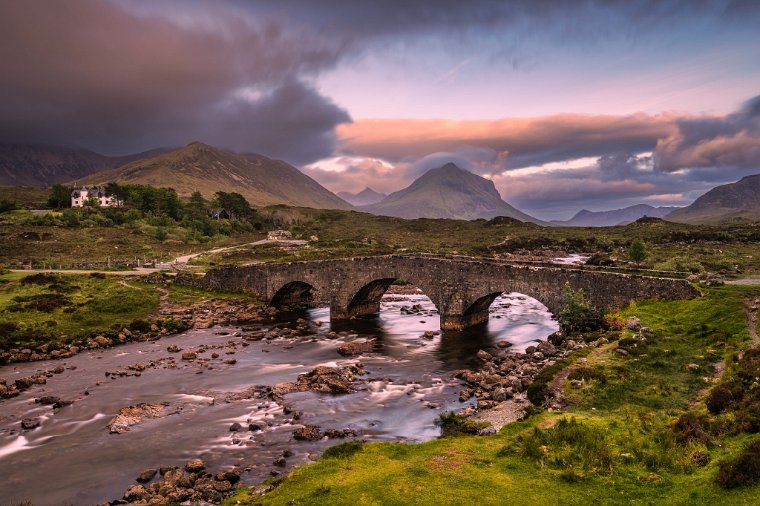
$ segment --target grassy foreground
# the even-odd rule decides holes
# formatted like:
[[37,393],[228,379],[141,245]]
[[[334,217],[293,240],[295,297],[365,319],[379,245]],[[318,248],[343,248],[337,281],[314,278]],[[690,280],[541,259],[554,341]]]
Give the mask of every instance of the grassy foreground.
[[727,359],[727,375],[731,375],[736,353],[750,344],[742,300],[760,295],[760,289],[728,286],[706,289],[704,298],[691,301],[646,302],[625,310],[622,316],[635,315],[655,332],[644,341],[635,341],[631,331],[624,331],[615,344],[580,361],[588,380],[564,384],[571,405],[563,412],[544,412],[502,429],[498,435],[486,437],[468,436],[447,437],[421,444],[367,444],[336,451],[316,463],[299,468],[273,490],[262,496],[255,496],[243,489],[224,504],[301,505],[496,504],[757,504],[758,485],[723,489],[715,481],[721,462],[736,458],[756,436],[733,430],[718,432],[713,440],[690,438],[677,429],[676,422],[685,412],[705,412],[704,395],[715,363]]

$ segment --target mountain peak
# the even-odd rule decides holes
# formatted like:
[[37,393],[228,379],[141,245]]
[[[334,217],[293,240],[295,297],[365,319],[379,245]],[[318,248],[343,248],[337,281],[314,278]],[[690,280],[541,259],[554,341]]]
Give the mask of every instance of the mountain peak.
[[443,218],[472,220],[481,218],[490,219],[499,216],[505,216],[542,225],[540,221],[516,209],[503,201],[493,182],[449,162],[442,166],[428,171],[413,182],[409,187],[393,193],[378,203],[367,207],[367,210],[376,214],[406,218]]
[[377,203],[388,195],[374,191],[368,185],[365,189],[358,193],[342,192],[337,193],[338,196],[344,200],[355,206],[365,206]]

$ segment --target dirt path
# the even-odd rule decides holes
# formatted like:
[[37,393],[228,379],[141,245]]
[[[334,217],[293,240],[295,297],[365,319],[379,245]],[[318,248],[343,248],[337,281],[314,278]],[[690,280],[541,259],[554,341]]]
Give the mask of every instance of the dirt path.
[[747,321],[748,329],[752,342],[751,348],[760,345],[760,339],[758,336],[757,328],[758,316],[758,310],[760,307],[760,296],[753,299],[746,299],[743,306]]

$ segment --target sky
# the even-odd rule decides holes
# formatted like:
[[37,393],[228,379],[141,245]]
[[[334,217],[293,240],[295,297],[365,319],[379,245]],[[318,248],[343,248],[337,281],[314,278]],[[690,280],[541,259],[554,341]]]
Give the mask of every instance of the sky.
[[760,2],[753,0],[466,0],[259,0],[0,0],[0,142],[40,143],[84,147],[110,156],[183,145],[198,140],[239,152],[255,152],[292,163],[331,190],[357,192],[368,186],[385,193],[400,190],[426,171],[450,161],[492,180],[505,200],[540,219],[567,219],[580,209],[605,210],[635,204],[686,205],[711,188],[760,171]]

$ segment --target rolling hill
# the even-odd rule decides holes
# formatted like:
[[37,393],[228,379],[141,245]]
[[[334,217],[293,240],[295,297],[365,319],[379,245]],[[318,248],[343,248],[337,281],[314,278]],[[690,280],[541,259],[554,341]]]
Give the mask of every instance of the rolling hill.
[[362,210],[378,215],[406,218],[447,218],[471,220],[481,218],[490,219],[501,215],[538,224],[547,224],[520,211],[503,201],[493,182],[460,168],[451,162],[439,168],[430,170],[421,176],[405,189],[392,193],[378,203],[361,207]]
[[108,182],[129,183],[174,188],[180,196],[188,196],[197,190],[207,198],[212,198],[217,191],[241,193],[254,207],[278,204],[327,209],[352,209],[352,206],[291,165],[256,154],[237,154],[198,142],[193,142],[183,148],[91,175],[74,181],[77,185],[104,184]]
[[553,220],[551,223],[555,225],[562,226],[597,227],[624,225],[635,221],[645,216],[650,217],[663,218],[680,207],[655,207],[645,204],[639,204],[631,206],[625,208],[599,212],[589,211],[584,209],[580,211],[569,220]]
[[741,219],[760,220],[760,174],[745,177],[737,182],[715,187],[697,199],[690,205],[674,212],[667,216],[667,220],[671,221],[689,223],[715,223],[735,219]]

